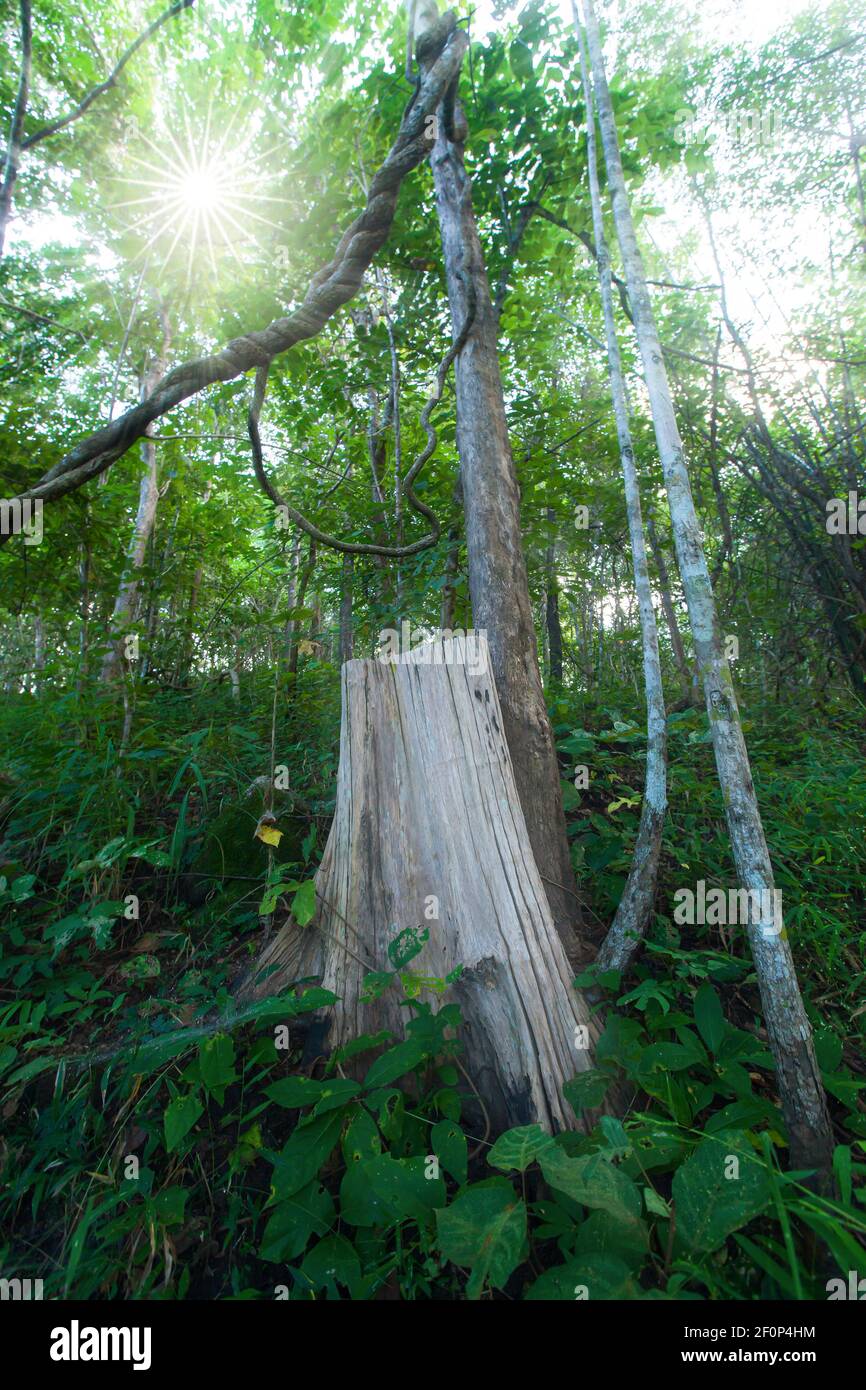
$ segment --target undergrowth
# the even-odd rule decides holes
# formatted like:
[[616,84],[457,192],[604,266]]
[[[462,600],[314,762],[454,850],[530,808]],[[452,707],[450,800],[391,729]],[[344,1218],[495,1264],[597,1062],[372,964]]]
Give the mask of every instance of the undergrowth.
[[[770,704],[747,725],[755,779],[836,1130],[835,1195],[817,1196],[806,1173],[791,1172],[748,946],[736,929],[675,926],[671,908],[674,889],[698,881],[727,887],[732,872],[704,714],[692,710],[669,718],[671,778],[660,881],[649,939],[628,979],[598,979],[605,1025],[593,1069],[567,1086],[569,1104],[594,1118],[609,1085],[630,1098],[624,1115],[597,1118],[589,1134],[547,1135],[534,1125],[492,1135],[461,1060],[460,1015],[444,981],[419,985],[408,968],[419,942],[402,932],[393,945],[391,978],[375,977],[371,989],[400,989],[407,1019],[405,1038],[367,1037],[326,1059],[309,1022],[334,999],[308,981],[276,999],[238,1009],[231,987],[261,945],[264,910],[286,910],[285,886],[303,893],[325,841],[336,767],[338,702],[332,671],[310,661],[287,700],[279,750],[299,799],[282,814],[288,849],[276,870],[250,828],[197,900],[188,890],[210,828],[269,766],[270,701],[264,688],[239,709],[226,690],[141,696],[130,747],[119,757],[116,713],[75,696],[7,697],[0,718],[4,759],[0,788],[0,1112],[3,1124],[0,1265],[4,1277],[42,1278],[46,1298],[437,1299],[826,1299],[830,1278],[866,1275],[863,951],[866,783],[856,725],[834,711],[810,725]],[[637,708],[553,703],[576,871],[590,922],[608,923],[625,880],[638,823],[645,743]],[[580,763],[592,763],[590,788],[576,793],[568,775]]]

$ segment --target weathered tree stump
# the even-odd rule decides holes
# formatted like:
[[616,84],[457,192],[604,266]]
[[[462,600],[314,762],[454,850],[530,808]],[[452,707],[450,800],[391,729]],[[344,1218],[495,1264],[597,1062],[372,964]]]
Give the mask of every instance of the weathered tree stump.
[[335,815],[317,879],[318,914],[304,930],[289,922],[264,951],[244,992],[270,995],[298,978],[314,975],[340,998],[330,1022],[329,1047],[387,1027],[402,1038],[407,1011],[394,988],[372,1002],[362,1002],[363,979],[370,972],[391,969],[387,946],[404,927],[429,928],[429,940],[409,968],[415,973],[443,978],[461,964],[464,972],[443,997],[461,1004],[466,1067],[496,1129],[537,1121],[550,1130],[576,1127],[576,1118],[562,1095],[562,1084],[592,1065],[591,1047],[599,1029],[584,998],[571,987],[572,972],[552,920],[518,798],[484,637],[471,634],[425,644],[393,660],[352,660],[343,666],[341,744]]

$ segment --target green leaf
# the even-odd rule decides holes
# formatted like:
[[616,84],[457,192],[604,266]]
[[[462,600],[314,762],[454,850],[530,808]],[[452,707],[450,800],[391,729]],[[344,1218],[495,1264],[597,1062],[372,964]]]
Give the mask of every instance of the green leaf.
[[393,940],[388,943],[387,952],[392,965],[395,970],[399,971],[420,953],[429,939],[429,928],[422,929],[413,927],[408,927],[399,933]]
[[265,1089],[265,1095],[277,1104],[288,1109],[292,1109],[314,1104],[322,1097],[326,1082],[304,1076],[291,1076],[277,1081]]
[[339,1200],[340,1219],[353,1226],[359,1228],[382,1227],[394,1222],[390,1201],[374,1189],[364,1168],[363,1161],[359,1160],[346,1169],[340,1185]]
[[544,1177],[552,1186],[586,1207],[608,1211],[611,1215],[627,1223],[638,1219],[641,1211],[641,1199],[639,1189],[629,1177],[600,1154],[593,1154],[575,1158],[568,1156],[557,1144],[542,1153],[539,1159]]
[[711,985],[705,984],[697,991],[694,1001],[694,1020],[702,1039],[711,1054],[716,1054],[724,1037],[727,1027],[718,996]]
[[166,1149],[170,1153],[174,1151],[203,1113],[204,1107],[195,1094],[176,1097],[167,1108],[164,1115],[164,1125]]
[[451,1120],[445,1119],[435,1125],[431,1132],[431,1148],[442,1166],[459,1185],[466,1184],[468,1173],[468,1148],[465,1136],[458,1124]]
[[360,1277],[361,1271],[359,1257],[351,1244],[343,1235],[329,1235],[317,1243],[306,1257],[301,1268],[302,1274],[316,1290],[328,1290],[336,1296],[336,1283],[343,1285],[351,1290]]
[[423,1223],[429,1221],[435,1208],[443,1207],[447,1199],[443,1178],[426,1175],[430,1171],[425,1156],[397,1159],[389,1154],[382,1154],[363,1163],[361,1168],[375,1195],[385,1204],[393,1219],[399,1220],[411,1218]]
[[204,1085],[209,1094],[214,1094],[221,1103],[225,1087],[235,1080],[234,1061],[235,1052],[233,1039],[226,1034],[217,1034],[202,1041],[199,1046],[199,1074]]
[[308,1122],[300,1122],[280,1154],[276,1157],[272,1181],[272,1199],[279,1200],[292,1196],[310,1183],[317,1175],[328,1159],[339,1139],[344,1117],[340,1111],[332,1111],[313,1118]]
[[316,910],[316,900],[315,879],[310,879],[301,884],[294,893],[292,904],[292,914],[298,926],[304,927],[312,920]]
[[675,1173],[672,1185],[672,1196],[675,1204],[678,1238],[695,1250],[710,1251],[718,1248],[728,1236],[764,1210],[771,1200],[772,1190],[765,1166],[757,1159],[745,1132],[730,1131],[701,1142],[690,1157]]
[[508,1130],[499,1137],[487,1155],[487,1163],[504,1171],[517,1170],[522,1172],[544,1152],[554,1144],[554,1139],[537,1124],[533,1124]]
[[342,1141],[342,1150],[347,1167],[351,1167],[361,1161],[378,1155],[382,1149],[382,1143],[378,1128],[373,1118],[365,1108],[359,1107],[348,1126]]
[[611,1077],[597,1069],[591,1069],[581,1073],[563,1085],[563,1094],[578,1115],[583,1111],[597,1108],[603,1101],[611,1082]]
[[453,1263],[471,1270],[467,1288],[468,1299],[479,1299],[486,1283],[501,1289],[526,1255],[526,1207],[506,1180],[495,1179],[488,1183],[476,1184],[464,1190],[450,1206],[436,1213],[438,1242],[443,1255]]
[[365,1076],[364,1085],[367,1089],[389,1085],[394,1081],[411,1071],[428,1056],[425,1046],[418,1039],[408,1039],[390,1049],[374,1061]]
[[291,1197],[284,1199],[274,1208],[263,1233],[259,1254],[262,1259],[279,1263],[295,1259],[304,1251],[311,1235],[325,1236],[334,1221],[334,1204],[331,1195],[315,1178],[310,1184]]
[[640,1297],[640,1288],[636,1283],[628,1266],[617,1256],[591,1252],[547,1271],[530,1286],[525,1295],[527,1301],[602,1301],[636,1299]]

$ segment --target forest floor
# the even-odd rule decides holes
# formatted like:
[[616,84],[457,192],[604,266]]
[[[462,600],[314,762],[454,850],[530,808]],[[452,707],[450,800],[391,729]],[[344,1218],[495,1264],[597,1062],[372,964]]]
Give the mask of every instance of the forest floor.
[[[837,1271],[866,1273],[866,1155],[864,949],[866,938],[866,774],[857,719],[834,705],[794,713],[771,701],[751,705],[745,727],[778,885],[834,1118],[837,1196],[817,1197],[800,1175],[786,1173],[785,1142],[748,945],[740,928],[674,924],[676,889],[733,882],[724,819],[702,710],[670,716],[670,803],[653,928],[629,978],[603,977],[605,1027],[594,1070],[569,1089],[575,1110],[593,1110],[614,1078],[629,1085],[629,1113],[555,1146],[535,1127],[487,1135],[460,1064],[448,994],[406,992],[408,1051],[361,1039],[373,1059],[363,1084],[341,1076],[340,1057],[325,1061],[303,1015],[325,999],[315,990],[237,1009],[231,986],[261,946],[269,859],[242,796],[270,762],[269,694],[251,689],[240,707],[220,691],[160,692],[140,698],[131,742],[118,768],[116,710],[65,697],[7,696],[0,711],[0,740],[11,752],[0,773],[0,1094],[2,1174],[0,1268],[44,1281],[46,1298],[567,1298],[583,1279],[603,1298],[826,1298],[827,1248]],[[609,924],[625,881],[637,829],[646,741],[639,707],[553,697],[550,708],[562,761],[572,854],[591,932]],[[324,845],[336,770],[339,694],[333,669],[313,661],[302,669],[279,744],[294,788],[318,810],[284,817],[277,921],[314,872]],[[714,1186],[706,1156],[721,1141],[744,1165],[735,1196]],[[567,777],[583,761],[594,767],[590,791],[577,793]],[[214,870],[213,825],[228,829]]]

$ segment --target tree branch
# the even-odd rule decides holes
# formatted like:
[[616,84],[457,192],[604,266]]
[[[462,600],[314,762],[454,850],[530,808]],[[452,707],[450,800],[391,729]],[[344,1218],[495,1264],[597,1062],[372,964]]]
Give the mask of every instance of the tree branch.
[[[316,336],[326,321],[357,292],[366,269],[386,240],[392,223],[400,187],[404,177],[424,159],[430,148],[425,117],[435,112],[459,69],[468,41],[451,16],[449,25],[443,26],[443,44],[438,57],[427,69],[405,111],[395,143],[372,181],[366,206],[342,236],[333,259],[313,277],[302,305],[292,314],[229,342],[220,352],[184,363],[168,373],[148,398],[79,443],[29,490],[21,494],[20,500],[54,500],[78,488],[102,472],[131,448],[154,420],[213,383],[228,381],[265,364],[297,343]],[[0,544],[10,537],[0,536]]]
[[41,128],[24,140],[21,146],[22,150],[27,150],[79,119],[98,98],[115,85],[118,77],[123,69],[141,46],[165,23],[193,5],[194,0],[177,0],[145,29],[125,51],[106,79],[91,90],[72,111]]
[[435,512],[416,496],[412,485],[435,450],[438,435],[429,418],[433,407],[440,401],[447,372],[465,344],[475,315],[476,301],[474,286],[470,278],[467,313],[460,332],[440,363],[434,388],[422,411],[421,422],[427,436],[427,442],[403,480],[402,492],[412,508],[430,521],[432,529],[428,535],[411,544],[388,547],[377,544],[348,542],[323,532],[287,502],[274,486],[265,472],[259,426],[260,414],[266,392],[269,364],[258,367],[253,395],[248,415],[248,425],[255,473],[260,485],[275,506],[283,508],[291,519],[314,540],[332,549],[345,554],[369,555],[397,559],[409,557],[435,545],[441,533],[441,526]]

